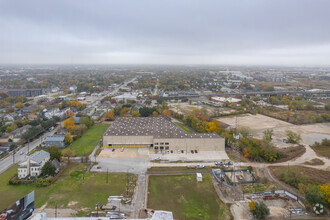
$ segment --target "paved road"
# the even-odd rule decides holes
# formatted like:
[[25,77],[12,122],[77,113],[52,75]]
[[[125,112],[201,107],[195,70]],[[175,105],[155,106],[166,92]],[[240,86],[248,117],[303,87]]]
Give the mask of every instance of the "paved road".
[[147,193],[146,192],[146,176],[145,174],[141,174],[139,175],[138,176],[136,190],[136,191],[133,198],[133,209],[132,218],[137,218],[139,217],[139,213],[141,209],[145,209],[146,207],[146,203],[145,205],[146,198],[145,198]]
[[[2,173],[9,168],[15,163],[17,163],[22,160],[25,159],[26,155],[28,152],[28,144],[27,144],[19,150],[19,151],[15,153],[14,157],[14,161],[13,159],[13,155],[11,152],[9,156],[0,160],[0,173]],[[55,132],[55,130],[45,133],[40,137],[29,143],[29,151],[31,151],[37,147],[43,141],[45,137],[49,135],[53,135]]]

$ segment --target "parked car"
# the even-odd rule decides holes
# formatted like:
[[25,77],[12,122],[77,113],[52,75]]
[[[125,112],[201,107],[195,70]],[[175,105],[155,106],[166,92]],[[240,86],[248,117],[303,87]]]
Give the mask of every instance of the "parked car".
[[156,157],[154,160],[158,161],[161,160],[161,157]]
[[198,165],[196,165],[196,169],[200,169],[205,168],[205,166],[200,164]]
[[193,152],[198,153],[198,151],[196,150]]
[[123,146],[121,149],[121,152],[125,151],[124,150]]
[[191,150],[191,153],[194,154],[194,152],[195,151]]
[[115,150],[115,148],[113,148],[112,151],[113,153]]
[[223,164],[222,162],[215,162],[215,165],[220,166],[224,165]]
[[184,153],[183,149],[182,151],[181,149],[181,153]]

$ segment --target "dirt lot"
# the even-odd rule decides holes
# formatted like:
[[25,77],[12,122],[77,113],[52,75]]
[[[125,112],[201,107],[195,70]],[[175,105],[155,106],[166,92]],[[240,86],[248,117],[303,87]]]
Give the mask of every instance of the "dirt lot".
[[[317,141],[321,141],[323,138],[330,137],[330,123],[323,123],[304,125],[296,125],[276,119],[262,115],[258,114],[257,115],[245,114],[238,118],[239,127],[250,127],[253,131],[253,135],[258,138],[261,138],[263,135],[263,131],[267,129],[274,129],[274,135],[273,140],[277,147],[287,147],[291,145],[283,143],[283,139],[286,138],[285,130],[290,130],[301,134],[303,144],[309,145],[313,142]],[[222,117],[217,119],[219,121],[227,124],[231,126],[235,126],[236,122],[236,117]]]
[[170,106],[172,106],[171,110],[173,110],[177,112],[186,114],[187,113],[195,109],[202,109],[203,106],[206,109],[207,113],[209,116],[223,114],[229,114],[233,112],[235,112],[235,110],[228,108],[219,107],[215,107],[208,105],[191,105],[187,103],[170,103]]

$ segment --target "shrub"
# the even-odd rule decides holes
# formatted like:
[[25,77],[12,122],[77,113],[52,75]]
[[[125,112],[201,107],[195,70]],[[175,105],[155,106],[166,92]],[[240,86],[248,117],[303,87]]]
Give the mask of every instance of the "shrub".
[[34,183],[36,187],[45,187],[50,185],[50,183],[48,179],[41,178],[37,178],[39,179],[36,179],[35,183]]
[[264,202],[257,202],[259,203],[255,203],[255,206],[253,210],[251,210],[252,214],[257,218],[255,219],[265,219],[269,214],[269,209]]

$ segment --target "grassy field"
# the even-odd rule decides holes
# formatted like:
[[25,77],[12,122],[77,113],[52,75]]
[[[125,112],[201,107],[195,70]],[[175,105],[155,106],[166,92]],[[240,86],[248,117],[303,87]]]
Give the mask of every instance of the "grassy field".
[[[35,190],[35,204],[37,208],[47,203],[47,207],[54,208],[57,202],[58,208],[70,208],[85,213],[94,209],[97,202],[105,204],[109,195],[120,195],[126,193],[126,174],[109,174],[109,182],[106,184],[106,174],[94,173],[86,173],[84,176],[84,183],[82,183],[83,169],[86,169],[86,166],[81,164],[70,164],[61,175],[58,180],[51,185],[47,187],[38,188],[33,185],[18,185],[14,186],[8,184],[8,180],[16,173],[17,166],[13,166],[8,170],[0,175],[0,196],[7,199],[0,199],[0,210],[2,210],[14,202],[33,190]],[[70,201],[73,205],[69,205]]]
[[162,176],[149,176],[149,187],[148,191],[150,192],[148,199],[148,208],[172,211],[175,219],[185,220],[199,219],[211,220],[220,219],[231,219],[231,215],[228,206],[219,199],[214,189],[210,174],[203,174],[203,182],[197,183],[195,175],[184,175]]
[[188,133],[192,133],[195,132],[191,130],[180,123],[176,123],[181,129]]
[[72,149],[76,156],[78,156],[89,155],[94,149],[100,139],[108,128],[110,126],[107,124],[98,124],[100,125],[95,125],[85,132],[81,137],[76,140],[69,146],[65,149]]

